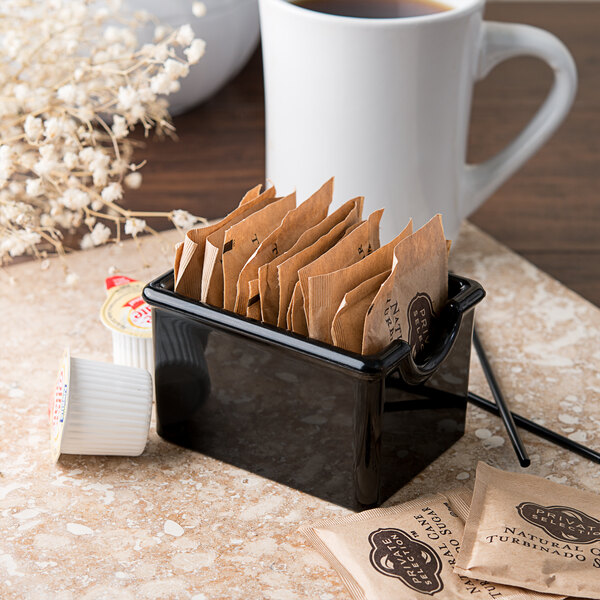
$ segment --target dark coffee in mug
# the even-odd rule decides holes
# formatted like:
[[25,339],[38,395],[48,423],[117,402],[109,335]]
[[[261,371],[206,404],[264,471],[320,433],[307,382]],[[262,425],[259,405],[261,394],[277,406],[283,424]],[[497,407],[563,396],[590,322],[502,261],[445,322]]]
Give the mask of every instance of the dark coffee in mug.
[[451,7],[432,0],[293,0],[293,4],[315,11],[341,16],[364,18],[400,18],[421,16],[448,11]]

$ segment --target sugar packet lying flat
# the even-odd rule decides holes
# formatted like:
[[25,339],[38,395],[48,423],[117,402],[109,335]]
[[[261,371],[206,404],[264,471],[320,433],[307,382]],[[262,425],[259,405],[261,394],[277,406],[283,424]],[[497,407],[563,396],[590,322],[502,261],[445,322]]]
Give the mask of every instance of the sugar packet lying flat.
[[424,496],[400,505],[370,510],[320,522],[299,530],[328,561],[337,572],[354,600],[422,600],[429,597],[438,600],[463,600],[476,598],[502,600],[542,600],[555,597],[457,575],[453,570],[465,524],[452,509],[448,495],[436,494]]
[[501,583],[520,586],[532,590],[578,597],[600,599],[600,496],[527,474],[504,472],[481,462],[477,466],[476,482],[460,554],[455,570],[463,576],[484,578]]

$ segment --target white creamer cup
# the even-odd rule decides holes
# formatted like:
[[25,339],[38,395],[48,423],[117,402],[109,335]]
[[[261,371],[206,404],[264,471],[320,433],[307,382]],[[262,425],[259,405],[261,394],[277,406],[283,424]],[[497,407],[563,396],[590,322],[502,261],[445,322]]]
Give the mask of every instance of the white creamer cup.
[[52,453],[54,462],[62,454],[137,456],[143,452],[147,441],[151,415],[153,394],[152,381],[149,371],[143,369],[73,358],[67,349],[63,357],[55,389],[49,407]]
[[141,297],[144,286],[143,282],[133,281],[132,282],[112,288],[101,310],[100,316],[103,323],[112,333],[113,347],[113,360],[115,364],[141,368],[153,372],[153,357],[152,334],[151,309]]

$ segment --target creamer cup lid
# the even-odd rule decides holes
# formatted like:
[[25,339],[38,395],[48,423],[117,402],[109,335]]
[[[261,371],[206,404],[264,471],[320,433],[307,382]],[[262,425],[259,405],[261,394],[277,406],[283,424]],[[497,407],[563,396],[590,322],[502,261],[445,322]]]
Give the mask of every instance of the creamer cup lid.
[[70,374],[71,370],[70,365],[71,361],[69,348],[64,353],[62,357],[55,387],[50,399],[48,410],[48,414],[50,423],[52,459],[56,462],[61,454],[60,449],[65,420],[68,408],[70,385]]
[[108,296],[103,305],[100,314],[101,320],[106,327],[117,332],[140,338],[152,338],[151,308],[142,298],[144,283],[136,281],[110,288]]

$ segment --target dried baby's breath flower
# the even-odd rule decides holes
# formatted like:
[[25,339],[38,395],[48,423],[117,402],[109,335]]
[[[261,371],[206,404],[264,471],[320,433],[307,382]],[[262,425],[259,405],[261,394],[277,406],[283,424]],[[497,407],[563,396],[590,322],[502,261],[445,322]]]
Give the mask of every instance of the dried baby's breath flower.
[[132,189],[137,189],[141,186],[142,180],[142,175],[138,172],[132,172],[127,175],[124,179],[126,186]]
[[[190,24],[174,30],[161,24],[144,10],[128,14],[119,0],[53,0],[49,3],[30,0],[3,0],[0,12],[0,81],[2,88],[0,99],[0,265],[12,257],[27,253],[45,258],[47,248],[63,254],[62,235],[65,230],[72,232],[81,226],[89,229],[81,241],[81,248],[91,248],[121,237],[121,233],[137,236],[143,231],[151,231],[143,217],[159,216],[171,219],[178,228],[200,220],[183,211],[152,213],[130,211],[118,205],[123,197],[123,184],[130,188],[139,188],[143,180],[138,170],[144,165],[132,163],[134,145],[128,137],[136,125],[148,132],[154,128],[160,135],[173,132],[165,96],[178,90],[181,80],[204,53],[204,41],[196,39]],[[155,44],[139,45],[136,34],[139,27],[151,23],[155,26]],[[198,17],[205,13],[204,4],[195,1],[192,12]]]
[[107,226],[102,223],[96,223],[92,231],[89,235],[94,246],[98,246],[103,244],[107,242],[111,236],[111,231]]
[[158,42],[164,39],[167,35],[169,31],[167,27],[162,25],[158,25],[155,29],[154,34],[154,42]]
[[117,200],[121,199],[123,194],[122,186],[118,182],[113,182],[106,187],[102,190],[101,195],[102,199],[108,204],[112,203]]
[[137,218],[132,218],[126,220],[124,229],[126,234],[131,235],[135,237],[146,229],[146,221],[142,219]]
[[195,39],[188,48],[183,51],[187,58],[190,65],[196,64],[204,54],[205,52],[206,45],[204,41],[200,39]]
[[171,219],[175,226],[182,229],[186,230],[191,228],[198,222],[198,218],[192,215],[188,212],[184,210],[174,210]]
[[111,128],[112,132],[117,139],[121,139],[126,137],[129,132],[126,119],[120,115],[115,115],[113,119],[113,123]]
[[201,17],[205,16],[206,12],[206,7],[204,3],[199,1],[197,1],[193,3],[192,8],[192,13],[197,17]]
[[178,29],[176,33],[176,41],[182,46],[189,46],[192,42],[195,36],[192,28],[189,24],[185,24]]

